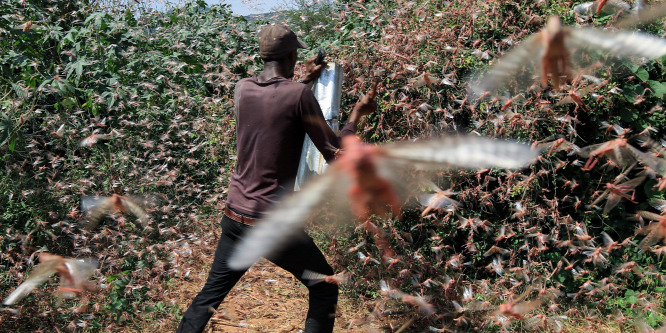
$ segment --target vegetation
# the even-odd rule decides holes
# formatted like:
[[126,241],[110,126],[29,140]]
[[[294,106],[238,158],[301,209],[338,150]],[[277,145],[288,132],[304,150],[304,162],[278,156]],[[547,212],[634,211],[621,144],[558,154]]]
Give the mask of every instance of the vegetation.
[[[663,198],[661,157],[666,121],[662,107],[666,82],[662,62],[634,60],[600,67],[588,77],[576,77],[564,92],[535,88],[521,95],[474,100],[467,95],[468,79],[501,57],[504,52],[541,28],[548,16],[558,14],[567,25],[580,25],[570,8],[578,2],[452,1],[337,1],[287,14],[290,23],[310,46],[324,46],[330,58],[343,64],[345,75],[343,106],[356,102],[375,77],[380,79],[379,111],[362,124],[362,137],[369,142],[399,141],[462,131],[544,145],[541,159],[523,171],[490,170],[441,173],[437,180],[441,188],[452,187],[462,205],[455,213],[442,211],[421,217],[419,208],[408,209],[400,220],[385,220],[382,226],[401,259],[391,265],[359,259],[359,252],[367,258],[380,258],[371,237],[349,230],[334,235],[312,231],[329,243],[337,268],[352,272],[352,284],[344,293],[384,309],[409,309],[413,306],[382,295],[380,281],[411,295],[429,296],[437,315],[421,315],[412,327],[417,331],[430,328],[501,330],[493,311],[519,297],[544,299],[542,306],[522,319],[506,323],[510,329],[558,329],[567,318],[610,318],[621,326],[629,324],[618,313],[632,320],[644,320],[653,327],[662,323],[664,281],[663,238],[648,246],[637,230],[651,222],[639,211],[663,212],[649,204]],[[192,246],[215,246],[216,223],[222,208],[235,151],[232,93],[236,81],[261,69],[256,40],[257,24],[232,15],[227,6],[208,6],[201,0],[164,12],[101,9],[89,1],[5,0],[0,6],[0,157],[4,172],[0,177],[0,298],[20,284],[42,250],[69,257],[92,257],[100,263],[94,279],[104,290],[86,299],[57,304],[43,288],[21,302],[20,317],[4,310],[0,315],[0,327],[29,331],[68,327],[69,331],[139,330],[148,320],[174,326],[182,310],[162,291],[187,279],[195,258]],[[132,218],[113,214],[92,231],[85,230],[80,195],[110,195],[115,193],[154,196],[149,227],[144,229]],[[612,149],[591,168],[590,151],[619,138],[657,162],[631,158],[622,147],[616,148],[624,158],[616,158]],[[611,186],[641,176],[645,169],[649,174],[635,188],[626,188],[618,206],[604,213],[605,200],[595,201]],[[604,26],[613,24],[613,16],[602,16],[581,23]],[[82,146],[80,141],[94,135],[108,135],[98,143]],[[658,24],[641,28],[660,36],[664,29]],[[66,309],[88,305],[76,313]],[[569,91],[582,101],[576,104]]]
[[[205,2],[192,3],[164,14],[152,13],[137,18],[131,11],[97,12],[84,2],[32,1],[4,1],[0,17],[2,90],[3,144],[0,148],[4,173],[0,181],[2,215],[0,219],[3,277],[2,290],[10,291],[22,281],[24,273],[36,262],[36,251],[46,251],[74,257],[91,257],[99,261],[100,271],[96,281],[107,289],[90,300],[97,312],[93,321],[86,315],[59,311],[47,312],[46,319],[30,315],[31,320],[10,319],[3,312],[3,325],[18,325],[23,331],[71,325],[100,327],[138,325],[137,314],[171,320],[181,311],[160,293],[168,284],[189,274],[192,254],[189,245],[209,241],[208,215],[214,221],[223,197],[235,146],[229,94],[235,81],[256,69],[254,33],[242,18],[234,18],[226,6],[218,6],[204,12]],[[83,228],[84,215],[79,208],[81,195],[109,195],[114,193],[139,195],[159,194],[151,214],[153,218],[150,228],[144,230],[132,220],[108,219],[89,233]],[[23,314],[45,312],[52,297],[41,295],[24,301]],[[92,145],[81,145],[82,140],[96,134],[108,134],[109,140]],[[34,22],[28,30],[18,27],[29,21]]]

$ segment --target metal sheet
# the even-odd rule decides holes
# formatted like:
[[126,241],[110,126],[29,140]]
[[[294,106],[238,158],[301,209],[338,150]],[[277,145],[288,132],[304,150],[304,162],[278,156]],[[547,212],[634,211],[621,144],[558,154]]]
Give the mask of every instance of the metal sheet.
[[[313,92],[322,110],[324,117],[329,125],[336,134],[339,130],[339,119],[343,71],[340,65],[333,63],[328,63],[327,67],[313,86]],[[299,190],[304,183],[315,175],[323,173],[327,167],[327,163],[307,135],[306,135],[300,160],[299,169],[295,185],[295,190]]]

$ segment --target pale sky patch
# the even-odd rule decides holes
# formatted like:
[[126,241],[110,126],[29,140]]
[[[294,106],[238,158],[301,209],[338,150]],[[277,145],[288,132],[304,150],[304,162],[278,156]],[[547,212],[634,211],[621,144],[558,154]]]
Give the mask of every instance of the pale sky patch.
[[[242,16],[256,14],[261,14],[273,11],[274,9],[284,7],[287,0],[276,1],[264,0],[205,0],[209,6],[220,4],[220,3],[229,4],[233,13]],[[185,3],[185,0],[156,0],[148,2],[150,7],[160,11],[167,7]]]

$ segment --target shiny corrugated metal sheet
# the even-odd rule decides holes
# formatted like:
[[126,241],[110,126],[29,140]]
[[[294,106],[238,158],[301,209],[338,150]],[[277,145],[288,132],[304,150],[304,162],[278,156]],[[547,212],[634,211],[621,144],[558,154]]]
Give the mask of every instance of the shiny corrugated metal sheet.
[[[337,133],[339,129],[339,118],[343,72],[340,65],[333,63],[329,63],[327,67],[313,86],[313,91],[318,101],[328,125]],[[315,175],[323,173],[326,168],[327,164],[322,156],[307,135],[306,135],[300,160],[299,170],[295,184],[295,190],[299,190],[301,185]]]

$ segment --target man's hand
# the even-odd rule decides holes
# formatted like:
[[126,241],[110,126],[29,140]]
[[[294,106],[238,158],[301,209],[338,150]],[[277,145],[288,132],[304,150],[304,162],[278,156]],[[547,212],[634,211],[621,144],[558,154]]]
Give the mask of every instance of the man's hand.
[[357,102],[353,109],[349,119],[350,122],[356,122],[360,121],[361,117],[366,116],[376,111],[377,107],[376,99],[378,82],[374,81],[371,88],[366,95],[363,96],[359,102]]
[[315,64],[315,60],[318,56],[316,55],[307,59],[305,65],[305,73],[302,79],[302,83],[307,83],[311,82],[315,80],[320,76],[323,69],[327,66],[327,62],[323,61],[320,65]]

